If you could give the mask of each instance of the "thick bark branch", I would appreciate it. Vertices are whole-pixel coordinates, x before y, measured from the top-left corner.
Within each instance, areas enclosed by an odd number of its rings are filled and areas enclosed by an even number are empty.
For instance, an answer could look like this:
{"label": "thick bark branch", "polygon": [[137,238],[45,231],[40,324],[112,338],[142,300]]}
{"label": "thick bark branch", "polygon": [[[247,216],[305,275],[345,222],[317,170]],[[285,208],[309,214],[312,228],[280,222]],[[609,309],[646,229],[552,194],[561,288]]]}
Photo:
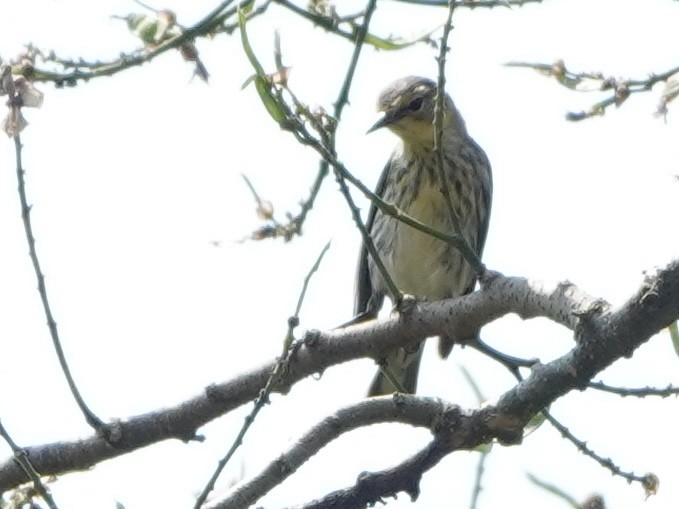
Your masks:
{"label": "thick bark branch", "polygon": [[[564,356],[545,365],[534,366],[529,377],[504,394],[497,404],[473,411],[462,411],[459,407],[436,400],[402,395],[375,399],[342,410],[313,428],[296,444],[254,479],[237,487],[229,497],[213,505],[210,509],[226,509],[249,506],[292,473],[324,445],[341,434],[356,427],[375,423],[375,413],[364,411],[366,405],[384,406],[381,422],[391,422],[397,414],[400,422],[430,428],[435,437],[429,445],[397,466],[381,472],[363,474],[353,487],[337,491],[306,505],[304,509],[353,508],[366,507],[399,492],[406,492],[414,499],[418,497],[420,477],[448,454],[457,450],[468,450],[493,440],[508,444],[518,444],[522,441],[524,427],[533,416],[557,399],[573,389],[584,389],[592,377],[621,357],[629,357],[635,349],[679,317],[679,262],[674,262],[664,270],[646,278],[639,291],[622,307],[612,312],[606,304],[589,302],[586,309],[574,312],[580,318],[576,326],[577,345]],[[574,287],[560,285],[555,293],[563,295],[563,290],[568,288],[573,296]],[[551,310],[559,313],[563,306],[557,305]],[[572,323],[564,314],[563,323]]]}
{"label": "thick bark branch", "polygon": [[[493,275],[480,290],[466,297],[433,303],[418,303],[406,312],[390,319],[325,332],[313,331],[308,333],[275,386],[277,391],[285,392],[297,381],[336,364],[363,357],[379,358],[391,348],[420,340],[424,336],[455,333],[463,334],[509,313],[516,313],[525,318],[542,315],[575,331],[578,345],[567,355],[545,366],[537,366],[530,377],[505,394],[496,405],[471,414],[479,431],[472,435],[451,430],[450,439],[459,448],[473,447],[482,436],[484,441],[496,438],[506,442],[515,442],[520,438],[523,425],[530,417],[550,402],[574,388],[583,388],[593,375],[620,357],[628,356],[652,335],[679,317],[679,262],[674,262],[653,277],[648,277],[637,294],[619,310],[611,311],[608,305],[585,294],[571,284],[548,286],[523,279]],[[46,475],[86,469],[102,461],[169,438],[188,440],[196,438],[196,430],[208,422],[254,399],[265,384],[275,364],[271,363],[225,382],[207,387],[201,394],[174,407],[154,411],[114,423],[114,440],[112,444],[97,436],[70,442],[62,442],[25,448],[28,458],[39,473]],[[0,465],[0,493],[25,482],[25,475],[10,458]]]}

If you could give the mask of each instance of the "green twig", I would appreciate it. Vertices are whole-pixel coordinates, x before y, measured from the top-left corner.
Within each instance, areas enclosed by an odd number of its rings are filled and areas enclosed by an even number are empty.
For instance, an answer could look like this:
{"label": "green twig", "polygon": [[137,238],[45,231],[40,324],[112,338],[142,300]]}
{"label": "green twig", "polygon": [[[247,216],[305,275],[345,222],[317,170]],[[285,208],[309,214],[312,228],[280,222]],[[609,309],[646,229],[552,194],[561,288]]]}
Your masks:
{"label": "green twig", "polygon": [[[345,175],[334,167],[336,179],[340,186],[341,191],[351,211],[352,216],[360,231],[369,254],[376,265],[389,289],[393,302],[397,303],[401,301],[402,295],[385,266],[375,246],[372,238],[361,218],[360,212],[353,199],[344,179]],[[356,46],[337,102],[335,106],[336,116],[341,114],[342,110],[348,99],[349,91],[363,43],[368,32],[369,23],[376,7],[376,0],[368,0],[363,23],[357,35]],[[335,154],[334,130],[331,139],[331,151]],[[327,160],[323,159],[323,164],[328,165]]]}
{"label": "green twig", "polygon": [[[333,34],[348,40],[354,43],[360,36],[362,26],[365,26],[365,17],[363,24],[359,25],[355,20],[368,14],[365,10],[358,13],[342,17],[336,17],[323,15],[313,11],[307,10],[294,4],[288,0],[273,0],[277,4],[289,10],[295,14],[320,27]],[[421,42],[426,43],[432,43],[430,36],[432,32],[430,31],[422,35],[409,39],[384,38],[373,34],[367,33],[363,37],[365,42],[381,50],[400,50]]]}
{"label": "green twig", "polygon": [[348,101],[349,97],[349,93],[353,80],[355,72],[362,49],[368,33],[370,23],[374,12],[376,8],[376,0],[368,0],[365,10],[363,21],[356,33],[354,49],[352,55],[347,71],[334,108],[334,117],[339,120],[344,108]]}
{"label": "green twig", "polygon": [[474,256],[473,250],[470,257],[470,249],[466,242],[459,235],[442,232],[412,217],[393,204],[385,201],[366,186],[357,178],[317,139],[308,132],[301,121],[297,123],[286,127],[302,144],[310,146],[315,150],[345,179],[357,188],[365,196],[383,213],[401,222],[418,230],[450,244],[459,250],[469,262],[473,264]]}
{"label": "green twig", "polygon": [[354,221],[360,232],[369,255],[373,260],[386,284],[389,289],[390,296],[394,304],[400,303],[403,296],[385,266],[375,246],[372,238],[361,218],[359,209],[356,205],[346,184],[345,179],[349,180],[347,177],[349,173],[341,170],[339,165],[332,165],[335,170],[336,179],[340,187],[340,190],[346,201],[350,209]]}
{"label": "green twig", "polygon": [[[363,22],[356,35],[354,49],[337,99],[335,102],[333,116],[336,122],[340,120],[344,108],[348,101],[349,93],[350,89],[358,62],[369,27],[372,15],[376,7],[376,0],[369,0],[368,4],[363,15],[364,17]],[[328,162],[322,158],[319,163],[319,168],[308,197],[303,203],[299,214],[293,218],[292,222],[295,226],[295,230],[299,234],[308,214],[313,207],[316,199],[329,170]],[[330,143],[334,151],[334,131],[331,136]]]}
{"label": "green twig", "polygon": [[[309,110],[295,98],[290,90],[286,89],[291,96],[295,107],[295,113],[283,98],[281,87],[267,79],[262,67],[249,44],[245,31],[245,20],[241,19],[241,36],[246,53],[257,73],[254,80],[263,103],[271,115],[284,130],[291,132],[300,143],[311,147],[319,153],[324,161],[333,167],[341,191],[350,207],[353,219],[360,231],[370,256],[375,260],[377,266],[388,285],[395,303],[400,301],[400,293],[388,274],[360,217],[360,212],[356,206],[344,181],[347,180],[369,199],[382,212],[416,229],[448,243],[458,249],[466,260],[476,269],[483,267],[476,254],[460,235],[441,232],[411,217],[394,205],[386,202],[374,193],[348,171],[336,158],[332,134],[328,134],[321,124]],[[319,133],[320,139],[311,135],[305,123],[306,119]],[[375,0],[370,0],[368,6],[374,8]],[[366,21],[369,21],[368,12],[366,8]]]}
{"label": "green twig", "polygon": [[[448,43],[449,34],[452,29],[452,18],[455,7],[455,2],[451,1],[449,4],[448,12],[446,21],[444,25],[439,54],[437,58],[438,66],[438,73],[437,92],[434,113],[435,140],[435,149],[437,153],[438,161],[438,169],[440,184],[440,190],[444,197],[445,202],[450,214],[450,218],[453,226],[453,232],[462,238],[462,232],[459,219],[453,205],[445,169],[444,153],[444,149],[442,141],[443,133],[443,125],[445,94],[445,75],[446,55],[449,50]],[[477,266],[481,263],[479,259]]]}
{"label": "green twig", "polygon": [[575,498],[568,494],[560,488],[555,485],[542,480],[533,474],[527,473],[526,475],[531,482],[539,487],[563,500],[567,503],[574,509],[582,509],[581,505]]}

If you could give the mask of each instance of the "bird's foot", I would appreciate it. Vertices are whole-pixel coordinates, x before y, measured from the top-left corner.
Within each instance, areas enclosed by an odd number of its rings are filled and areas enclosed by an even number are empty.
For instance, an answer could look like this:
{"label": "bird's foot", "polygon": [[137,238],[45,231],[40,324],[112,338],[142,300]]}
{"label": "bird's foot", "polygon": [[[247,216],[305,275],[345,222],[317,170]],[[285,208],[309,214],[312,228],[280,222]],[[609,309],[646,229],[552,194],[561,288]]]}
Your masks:
{"label": "bird's foot", "polygon": [[486,269],[479,277],[478,279],[481,289],[483,289],[490,285],[497,278],[503,276],[500,272],[488,269]]}
{"label": "bird's foot", "polygon": [[399,300],[395,304],[392,313],[397,313],[401,316],[406,317],[410,315],[414,310],[419,302],[422,302],[422,300],[412,295],[406,294],[402,294]]}

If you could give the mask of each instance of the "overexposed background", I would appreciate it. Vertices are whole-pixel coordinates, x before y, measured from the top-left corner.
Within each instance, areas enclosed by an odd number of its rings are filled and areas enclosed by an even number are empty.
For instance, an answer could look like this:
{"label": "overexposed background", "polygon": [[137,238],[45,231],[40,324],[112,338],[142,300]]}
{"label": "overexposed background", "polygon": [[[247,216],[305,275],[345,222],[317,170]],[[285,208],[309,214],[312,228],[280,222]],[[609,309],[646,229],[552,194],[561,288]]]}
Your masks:
{"label": "overexposed background", "polygon": [[[279,216],[297,212],[317,171],[317,155],[299,145],[270,119],[253,88],[239,88],[252,71],[236,34],[196,43],[211,74],[209,86],[191,77],[192,67],[172,51],[145,66],[63,90],[40,84],[45,94],[43,109],[24,111],[31,124],[22,135],[27,183],[39,253],[66,354],[85,400],[103,419],[122,418],[174,403],[277,356],[304,277],[328,239],[333,244],[312,283],[301,314],[301,328],[330,328],[351,318],[355,263],[360,239],[333,178],[328,178],[300,237],[285,245],[282,241],[238,242],[259,226],[252,197],[239,174],[245,173]],[[571,92],[531,71],[502,66],[510,60],[551,62],[563,57],[569,68],[637,78],[677,65],[675,48],[679,3],[668,0],[549,0],[519,9],[457,10],[447,71],[448,87],[476,140],[484,147],[493,164],[495,190],[492,221],[484,259],[489,267],[507,274],[547,280],[567,280],[618,305],[633,293],[646,271],[677,256],[679,129],[673,104],[666,122],[654,116],[661,88],[632,98],[620,109],[581,123],[566,122],[565,111],[585,109],[601,96]],[[598,453],[637,473],[654,472],[661,478],[660,493],[644,503],[644,493],[585,458],[547,424],[528,437],[522,447],[495,447],[487,462],[480,506],[565,507],[564,503],[532,485],[524,476],[528,471],[582,499],[591,492],[602,492],[610,508],[669,508],[678,506],[676,398],[636,400],[591,392],[568,395],[552,407],[553,414]],[[90,435],[64,382],[47,331],[24,239],[16,186],[13,142],[0,143],[0,233],[3,261],[0,265],[0,419],[21,446]],[[204,427],[205,443],[165,442],[102,464],[88,472],[63,476],[51,489],[61,508],[100,507],[189,507],[240,428],[249,405]],[[133,1],[33,0],[14,3],[0,19],[0,55],[8,61],[28,42],[67,58],[110,59],[139,45],[122,22],[109,16],[141,11]],[[296,386],[286,398],[274,394],[219,483],[222,491],[235,480],[252,475],[323,416],[364,396],[375,366],[367,360],[340,366]],[[396,140],[388,131],[364,134],[373,121],[376,96],[392,80],[407,74],[436,75],[435,50],[422,44],[404,51],[388,52],[364,48],[338,134],[338,155],[350,170],[373,186]],[[273,70],[273,32],[280,30],[284,62],[292,67],[290,85],[301,100],[332,111],[353,47],[274,5],[247,28],[256,53]],[[328,447],[259,504],[275,507],[297,504],[354,482],[359,472],[391,466],[430,440],[427,431],[380,425],[352,433]],[[491,401],[515,383],[506,371],[471,350],[456,349],[446,363],[436,357],[432,342],[425,355],[419,390],[470,407],[478,405],[458,366],[466,366]],[[571,334],[544,320],[524,322],[510,316],[484,328],[483,339],[509,353],[549,361],[571,348]],[[666,332],[602,374],[607,383],[637,387],[677,384],[677,360]],[[478,454],[458,452],[424,476],[418,507],[468,506]],[[446,8],[422,8],[381,0],[370,28],[376,34],[420,35],[445,21]],[[189,25],[214,7],[211,1],[153,5],[174,10],[182,24]],[[341,15],[357,11],[364,2],[346,1],[336,5]],[[412,507],[406,495],[388,507]]]}

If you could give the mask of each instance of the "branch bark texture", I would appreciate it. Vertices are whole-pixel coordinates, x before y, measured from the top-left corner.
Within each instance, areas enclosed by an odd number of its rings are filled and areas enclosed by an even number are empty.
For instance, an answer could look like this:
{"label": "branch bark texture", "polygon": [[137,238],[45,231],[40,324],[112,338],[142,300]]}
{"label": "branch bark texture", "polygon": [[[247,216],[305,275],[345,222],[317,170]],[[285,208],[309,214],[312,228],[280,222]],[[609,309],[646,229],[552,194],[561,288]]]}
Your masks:
{"label": "branch bark texture", "polygon": [[[464,332],[486,324],[506,314],[515,313],[524,318],[543,316],[574,331],[575,345],[567,354],[546,365],[535,365],[530,376],[503,395],[495,405],[467,413],[452,405],[439,403],[438,418],[416,423],[403,416],[402,421],[432,429],[435,437],[428,451],[410,459],[427,470],[452,450],[468,449],[495,439],[508,444],[520,443],[524,426],[532,416],[561,396],[574,389],[584,389],[593,376],[621,357],[630,357],[635,349],[679,317],[679,264],[678,260],[647,276],[636,293],[621,308],[613,309],[604,301],[591,297],[571,283],[549,285],[520,278],[492,274],[478,291],[464,297],[432,303],[416,303],[406,311],[389,319],[328,331],[309,331],[300,342],[287,367],[274,383],[275,391],[284,393],[297,381],[340,363],[367,357],[378,359],[392,348],[416,342],[423,336]],[[201,426],[254,399],[267,381],[276,364],[272,362],[224,382],[208,386],[198,395],[173,407],[156,410],[113,423],[113,434],[108,440],[96,435],[80,440],[34,446],[24,449],[31,463],[41,475],[61,474],[89,468],[100,462],[167,439],[193,440]],[[0,464],[0,492],[11,489],[26,481],[25,475],[12,458]],[[373,417],[370,422],[386,422],[406,413],[398,405],[414,397],[386,398],[392,408],[378,420]],[[388,477],[380,483],[389,494],[404,490],[413,494],[414,487],[388,483],[389,474],[379,473]],[[366,477],[355,489],[365,486],[370,478]]]}

